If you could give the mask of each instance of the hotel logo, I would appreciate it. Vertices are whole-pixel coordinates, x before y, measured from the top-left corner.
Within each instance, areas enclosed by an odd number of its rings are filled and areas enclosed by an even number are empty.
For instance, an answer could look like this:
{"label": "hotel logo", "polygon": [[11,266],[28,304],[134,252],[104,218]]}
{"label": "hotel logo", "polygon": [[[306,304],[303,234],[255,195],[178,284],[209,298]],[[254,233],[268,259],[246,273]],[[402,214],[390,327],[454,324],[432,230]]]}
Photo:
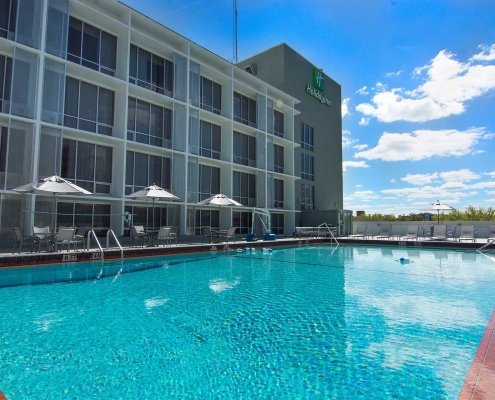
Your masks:
{"label": "hotel logo", "polygon": [[315,67],[313,69],[313,85],[318,89],[321,91],[324,91],[324,75],[322,71]]}

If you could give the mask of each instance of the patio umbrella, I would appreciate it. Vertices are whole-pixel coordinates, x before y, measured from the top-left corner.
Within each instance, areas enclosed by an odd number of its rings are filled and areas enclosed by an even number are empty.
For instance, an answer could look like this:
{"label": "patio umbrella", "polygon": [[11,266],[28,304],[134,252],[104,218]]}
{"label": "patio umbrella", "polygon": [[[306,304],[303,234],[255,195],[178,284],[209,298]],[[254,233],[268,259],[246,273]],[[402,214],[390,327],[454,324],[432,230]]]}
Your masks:
{"label": "patio umbrella", "polygon": [[438,202],[428,205],[430,206],[428,206],[419,210],[428,211],[437,211],[437,219],[439,225],[439,215],[440,211],[452,211],[456,209],[446,204],[442,203],[438,200],[436,201]]}
{"label": "patio umbrella", "polygon": [[12,189],[14,191],[23,194],[53,194],[52,213],[52,233],[55,233],[55,218],[56,200],[55,196],[60,194],[71,195],[91,195],[92,193],[56,175],[55,175]]}
{"label": "patio umbrella", "polygon": [[215,195],[210,197],[197,203],[198,206],[205,206],[218,205],[220,211],[220,207],[225,206],[241,206],[242,208],[242,204],[222,194],[217,194]]}
{"label": "patio umbrella", "polygon": [[147,200],[151,199],[153,202],[153,209],[152,213],[153,229],[154,231],[154,216],[155,200],[173,200],[180,201],[180,198],[168,192],[164,189],[156,185],[152,185],[144,189],[131,194],[126,196],[128,198],[138,200]]}

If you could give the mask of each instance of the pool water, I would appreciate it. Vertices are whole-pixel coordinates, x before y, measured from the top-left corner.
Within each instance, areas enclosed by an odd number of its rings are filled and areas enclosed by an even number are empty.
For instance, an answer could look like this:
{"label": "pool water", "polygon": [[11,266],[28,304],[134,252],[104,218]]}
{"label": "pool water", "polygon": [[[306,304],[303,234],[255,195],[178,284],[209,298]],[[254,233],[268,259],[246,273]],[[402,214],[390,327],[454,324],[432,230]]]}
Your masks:
{"label": "pool water", "polygon": [[457,397],[495,304],[495,260],[470,251],[428,250],[382,247],[320,245],[280,249],[252,254],[234,252],[127,260],[123,262],[78,264],[4,270],[0,274],[0,388],[8,399],[89,399],[240,398],[439,399],[453,399]]}

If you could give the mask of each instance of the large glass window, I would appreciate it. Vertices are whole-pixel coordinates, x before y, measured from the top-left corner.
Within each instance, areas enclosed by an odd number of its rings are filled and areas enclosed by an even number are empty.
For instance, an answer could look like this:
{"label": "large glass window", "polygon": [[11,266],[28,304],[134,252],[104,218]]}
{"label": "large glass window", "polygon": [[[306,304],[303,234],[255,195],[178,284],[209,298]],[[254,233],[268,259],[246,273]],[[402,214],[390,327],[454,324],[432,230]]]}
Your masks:
{"label": "large glass window", "polygon": [[301,153],[301,178],[304,179],[314,181],[314,157],[303,153]]}
{"label": "large glass window", "polygon": [[221,85],[208,79],[204,77],[201,77],[201,108],[214,113],[220,115],[221,111]]}
{"label": "large glass window", "polygon": [[195,216],[195,226],[194,235],[199,235],[203,234],[202,229],[204,226],[208,226],[214,229],[219,229],[219,210],[203,210],[197,209]]}
{"label": "large glass window", "polygon": [[6,113],[10,112],[11,91],[12,75],[12,59],[6,56],[0,55],[0,112]]}
{"label": "large glass window", "polygon": [[244,173],[236,171],[233,171],[233,199],[239,202],[245,206],[254,207],[256,206],[256,176],[253,174]]}
{"label": "large glass window", "polygon": [[168,158],[145,154],[131,151],[127,151],[126,156],[126,196],[154,184],[163,188],[169,192],[171,188],[171,160]]}
{"label": "large glass window", "polygon": [[234,91],[234,120],[243,124],[255,127],[257,126],[257,106],[256,101]]}
{"label": "large glass window", "polygon": [[69,31],[67,49],[67,58],[68,60],[111,76],[115,76],[116,65],[117,39],[116,37],[89,24],[70,16],[69,25]]}
{"label": "large glass window", "polygon": [[44,2],[37,0],[0,0],[0,37],[15,41],[34,48],[40,49],[41,25],[41,18]]}
{"label": "large glass window", "polygon": [[274,144],[273,146],[274,154],[274,172],[284,173],[284,150],[283,146],[278,145]]}
{"label": "large glass window", "polygon": [[204,165],[199,165],[199,197],[198,201],[206,199],[216,194],[220,194],[220,168]]}
{"label": "large glass window", "polygon": [[172,62],[165,59],[132,44],[130,50],[129,73],[129,82],[152,91],[172,97],[173,93],[174,67]]}
{"label": "large glass window", "polygon": [[249,166],[256,167],[256,137],[251,136],[240,133],[233,131],[233,162],[237,164]]}
{"label": "large glass window", "polygon": [[315,187],[311,185],[302,184],[301,187],[301,197],[300,202],[301,206],[301,210],[314,210],[314,191]]}
{"label": "large glass window", "polygon": [[283,208],[284,206],[284,181],[280,179],[273,179],[274,191],[274,203],[273,207],[276,208]]}
{"label": "large glass window", "polygon": [[65,98],[64,125],[70,127],[91,132],[96,132],[108,136],[112,135],[114,120],[114,92],[70,77],[66,77]]}
{"label": "large glass window", "polygon": [[274,110],[274,135],[281,137],[285,136],[284,135],[284,114],[276,110]]}
{"label": "large glass window", "polygon": [[306,150],[313,151],[313,127],[310,126],[303,123],[301,123],[301,147]]}
{"label": "large glass window", "polygon": [[62,147],[61,176],[71,181],[89,191],[96,194],[110,194],[112,178],[112,148],[74,140],[64,139]]}
{"label": "large glass window", "polygon": [[236,234],[247,234],[251,232],[252,224],[252,213],[248,212],[234,211],[232,214],[232,226],[236,228]]}
{"label": "large glass window", "polygon": [[172,148],[172,112],[171,110],[130,97],[128,100],[128,114],[127,137],[128,140],[160,147]]}
{"label": "large glass window", "polygon": [[[168,226],[167,217],[167,207],[160,207],[156,202],[155,204],[154,211],[152,206],[147,207],[139,206],[134,206],[126,205],[124,211],[129,212],[132,216],[132,225],[141,225],[147,227],[155,227],[155,230],[161,226]],[[124,237],[129,235],[128,227],[124,226],[125,230]]]}
{"label": "large glass window", "polygon": [[104,236],[110,227],[111,215],[111,206],[104,204],[89,204],[85,203],[57,202],[57,226],[62,227],[90,227],[96,230],[98,236]]}
{"label": "large glass window", "polygon": [[200,155],[206,157],[216,159],[220,159],[221,149],[221,126],[213,124],[205,121],[201,121],[200,149]]}
{"label": "large glass window", "polygon": [[271,232],[277,235],[283,235],[284,233],[284,214],[280,213],[271,213]]}

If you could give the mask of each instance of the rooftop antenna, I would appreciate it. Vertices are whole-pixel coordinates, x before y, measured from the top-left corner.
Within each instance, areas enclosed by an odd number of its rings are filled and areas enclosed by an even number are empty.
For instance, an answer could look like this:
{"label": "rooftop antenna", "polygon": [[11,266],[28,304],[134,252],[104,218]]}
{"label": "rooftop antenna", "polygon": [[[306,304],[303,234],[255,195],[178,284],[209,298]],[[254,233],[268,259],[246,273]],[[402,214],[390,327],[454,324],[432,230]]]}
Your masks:
{"label": "rooftop antenna", "polygon": [[233,0],[233,63],[236,64],[238,63],[238,53],[237,32],[237,0]]}

